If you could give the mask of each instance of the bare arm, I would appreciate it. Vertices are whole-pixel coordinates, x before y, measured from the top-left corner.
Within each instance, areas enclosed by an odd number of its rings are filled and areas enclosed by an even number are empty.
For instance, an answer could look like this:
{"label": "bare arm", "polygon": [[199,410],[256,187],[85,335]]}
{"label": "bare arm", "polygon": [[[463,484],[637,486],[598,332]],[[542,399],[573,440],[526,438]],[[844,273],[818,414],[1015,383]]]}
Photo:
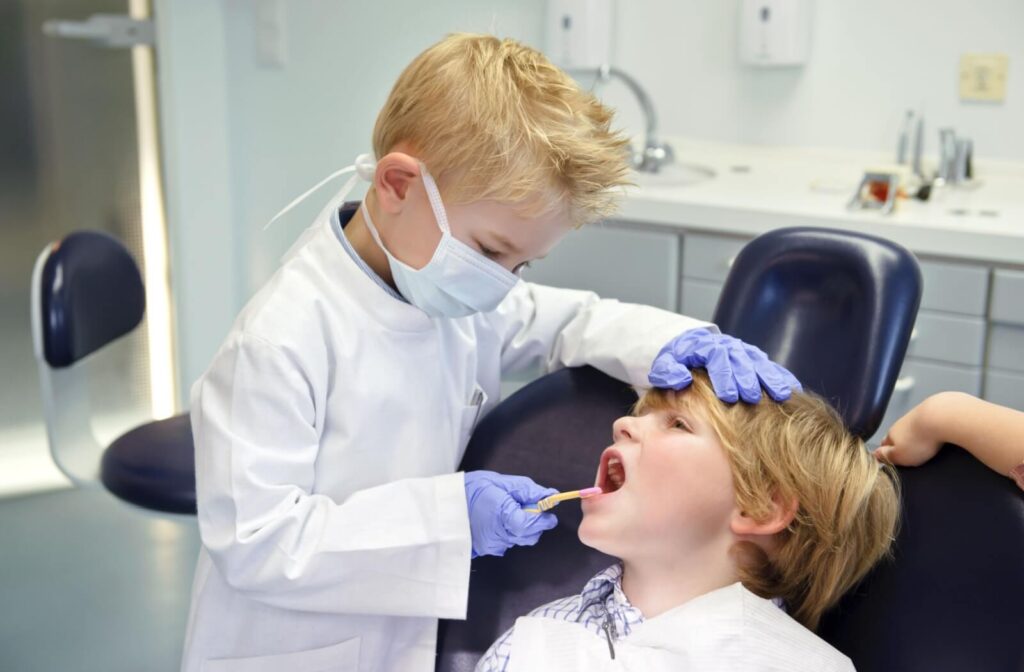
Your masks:
{"label": "bare arm", "polygon": [[994,471],[1009,476],[1011,470],[1024,462],[1024,412],[997,405],[960,392],[942,392],[930,397],[910,411],[891,427],[876,456],[902,466],[917,466],[931,459],[946,442],[963,447]]}

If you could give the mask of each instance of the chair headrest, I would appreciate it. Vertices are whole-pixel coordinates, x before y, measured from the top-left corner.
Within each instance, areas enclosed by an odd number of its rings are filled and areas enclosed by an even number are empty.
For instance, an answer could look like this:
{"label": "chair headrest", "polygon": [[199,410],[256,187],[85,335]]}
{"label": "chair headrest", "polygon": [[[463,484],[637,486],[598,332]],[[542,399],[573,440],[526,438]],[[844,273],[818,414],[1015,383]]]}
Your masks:
{"label": "chair headrest", "polygon": [[806,388],[830,400],[852,432],[864,438],[872,436],[881,422],[903,362],[919,306],[922,284],[918,262],[908,250],[890,241],[863,234],[829,229],[803,227],[773,230],[754,239],[736,257],[719,299],[713,320],[723,332],[760,347],[777,362],[791,370]]}
{"label": "chair headrest", "polygon": [[36,289],[40,298],[42,348],[46,363],[55,368],[67,367],[135,328],[141,322],[145,308],[144,288],[138,267],[128,251],[117,239],[105,233],[93,231],[79,231],[71,234],[54,244],[43,262]]}

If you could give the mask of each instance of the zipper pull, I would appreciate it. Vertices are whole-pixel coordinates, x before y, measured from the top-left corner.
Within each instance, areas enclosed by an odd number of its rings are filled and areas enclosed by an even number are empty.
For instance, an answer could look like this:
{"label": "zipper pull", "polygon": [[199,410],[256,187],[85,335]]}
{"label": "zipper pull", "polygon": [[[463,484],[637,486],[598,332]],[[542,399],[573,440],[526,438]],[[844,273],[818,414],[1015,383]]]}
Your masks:
{"label": "zipper pull", "polygon": [[608,644],[611,659],[615,660],[615,650],[613,644],[613,638],[617,637],[616,629],[613,621],[612,621],[610,612],[606,612],[606,619],[602,626],[602,628],[605,632]]}

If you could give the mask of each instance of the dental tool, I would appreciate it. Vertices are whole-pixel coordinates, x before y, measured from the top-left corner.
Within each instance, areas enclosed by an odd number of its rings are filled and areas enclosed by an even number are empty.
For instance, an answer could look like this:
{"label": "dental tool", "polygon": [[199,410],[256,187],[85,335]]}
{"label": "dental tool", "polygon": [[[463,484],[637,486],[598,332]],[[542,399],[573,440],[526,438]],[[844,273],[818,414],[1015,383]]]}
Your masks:
{"label": "dental tool", "polygon": [[530,508],[523,508],[524,512],[535,513],[539,513],[547,511],[564,501],[580,498],[586,498],[601,494],[604,491],[599,487],[593,487],[580,490],[558,493],[547,497],[540,500]]}

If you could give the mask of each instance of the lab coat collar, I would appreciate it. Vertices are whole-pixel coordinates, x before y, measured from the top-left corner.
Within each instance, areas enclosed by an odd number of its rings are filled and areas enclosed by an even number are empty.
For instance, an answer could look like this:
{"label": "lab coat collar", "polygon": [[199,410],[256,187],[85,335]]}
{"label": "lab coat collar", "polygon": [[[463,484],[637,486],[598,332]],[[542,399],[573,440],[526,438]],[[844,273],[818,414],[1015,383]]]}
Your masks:
{"label": "lab coat collar", "polygon": [[339,276],[335,279],[341,287],[348,288],[362,309],[390,330],[398,332],[422,332],[431,330],[435,325],[435,320],[418,308],[391,296],[360,268],[344,248],[340,238],[344,235],[341,225],[338,210],[336,209],[323,215],[322,229],[327,239],[324,247],[326,272]]}

